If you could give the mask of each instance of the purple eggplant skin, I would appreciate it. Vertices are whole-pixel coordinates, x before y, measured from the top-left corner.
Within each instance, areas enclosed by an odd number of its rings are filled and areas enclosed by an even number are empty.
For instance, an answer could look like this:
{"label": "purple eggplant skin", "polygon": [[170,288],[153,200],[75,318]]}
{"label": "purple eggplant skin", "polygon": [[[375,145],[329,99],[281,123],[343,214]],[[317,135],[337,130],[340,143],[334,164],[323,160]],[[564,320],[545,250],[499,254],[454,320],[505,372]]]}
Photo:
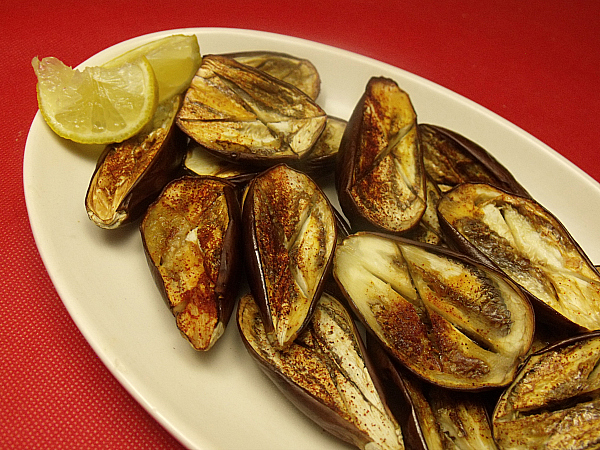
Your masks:
{"label": "purple eggplant skin", "polygon": [[[241,240],[241,211],[236,187],[227,181],[213,177],[184,176],[169,183],[154,203],[150,206],[139,227],[145,254],[153,278],[166,304],[177,319],[182,309],[187,307],[187,303],[193,303],[198,300],[198,308],[202,313],[203,305],[207,305],[205,310],[216,322],[214,336],[208,344],[199,344],[176,322],[182,334],[196,350],[205,351],[210,349],[223,332],[229,321],[237,300],[243,277],[243,262],[240,250]],[[162,264],[162,256],[151,249],[161,245],[170,246],[170,240],[178,232],[178,224],[169,220],[169,216],[163,215],[158,219],[161,223],[158,231],[172,225],[163,235],[156,233],[147,233],[151,212],[171,188],[179,185],[196,192],[196,195],[209,198],[222,195],[226,206],[227,224],[220,241],[204,242],[203,276],[193,288],[175,297],[169,295],[168,282],[159,268]],[[192,211],[198,208],[202,202],[193,197],[188,199],[182,198],[173,200],[179,215],[186,215],[185,209]],[[212,232],[205,226],[200,231],[205,235]],[[160,242],[150,245],[151,240]],[[215,255],[213,259],[209,259],[211,254]],[[191,265],[186,265],[187,270]]]}
{"label": "purple eggplant skin", "polygon": [[[339,228],[342,224],[328,198],[317,184],[306,174],[282,163],[266,170],[255,177],[249,184],[245,192],[242,211],[243,247],[248,285],[261,310],[267,334],[283,348],[308,325],[313,307],[323,291],[332,262]],[[319,219],[324,223],[312,236],[313,242],[299,241],[303,236],[296,227],[300,222],[300,214],[305,214],[303,221],[308,221],[307,215],[312,215],[313,202],[317,202]],[[305,277],[306,289],[300,289],[295,281],[304,274],[312,263],[321,274],[315,285],[310,285],[311,280]],[[298,183],[306,183],[305,189],[298,189]],[[274,317],[281,321],[281,325],[275,324]],[[301,206],[305,207],[303,211],[297,210]],[[312,254],[307,260],[307,253]]]}
{"label": "purple eggplant skin", "polygon": [[[149,205],[153,202],[168,183],[178,176],[185,156],[187,136],[173,123],[166,133],[150,134],[141,144],[136,137],[121,143],[107,146],[98,159],[85,199],[85,206],[89,217],[96,225],[106,229],[114,229],[135,221],[143,215]],[[125,196],[120,202],[112,218],[103,220],[94,213],[93,198],[96,190],[105,192],[111,188],[97,187],[97,177],[103,172],[107,172],[109,177],[114,178],[118,175],[124,177],[131,176],[128,168],[118,164],[121,158],[117,158],[117,162],[112,162],[117,154],[136,153],[148,148],[156,151],[145,169],[135,180]]]}
{"label": "purple eggplant skin", "polygon": [[[560,236],[559,240],[563,246],[576,256],[580,270],[585,269],[590,280],[598,286],[600,282],[600,273],[590,260],[584,251],[556,216],[532,198],[525,196],[520,196],[487,184],[464,183],[447,192],[438,205],[438,216],[445,240],[450,247],[484,264],[507,273],[507,269],[503,269],[502,264],[520,264],[518,273],[525,274],[526,270],[533,271],[538,270],[535,266],[531,266],[528,258],[520,256],[512,262],[507,259],[505,263],[498,262],[503,254],[500,237],[496,243],[484,246],[476,245],[459,230],[451,217],[452,205],[467,204],[466,209],[476,209],[471,200],[463,200],[464,196],[474,197],[469,191],[487,193],[488,197],[496,196],[500,199],[505,199],[517,208],[528,209],[530,215],[534,216],[539,223],[547,224],[546,235],[551,237]],[[565,312],[561,312],[550,306],[527,288],[518,280],[513,280],[529,298],[534,308],[537,320],[551,326],[558,326],[570,334],[600,329],[600,318],[591,324],[587,321],[578,323],[572,318],[568,318]],[[586,309],[590,312],[579,316],[600,316],[600,289],[596,287],[595,301]],[[575,257],[568,257],[567,259],[575,261]],[[558,292],[554,287],[551,292]],[[475,235],[484,236],[482,232]]]}
{"label": "purple eggplant skin", "polygon": [[[434,124],[419,124],[420,136],[425,160],[427,160],[429,146],[438,148],[440,153],[444,153],[444,149],[450,149],[446,163],[453,166],[453,172],[456,178],[446,183],[438,179],[443,184],[459,184],[464,182],[483,183],[490,184],[517,195],[528,197],[530,196],[526,189],[518,182],[509,170],[484,148],[462,135],[452,130]],[[427,161],[424,167],[428,167]]]}
{"label": "purple eggplant skin", "polygon": [[[393,80],[383,77],[372,77],[368,82],[349,119],[340,143],[335,172],[335,184],[339,202],[354,231],[365,230],[401,234],[415,227],[419,222],[426,209],[426,180],[419,140],[416,114],[408,96]],[[399,159],[395,150],[411,148],[410,157],[404,152]],[[397,174],[398,166],[404,166],[402,177]]]}
{"label": "purple eggplant skin", "polygon": [[387,398],[390,409],[401,427],[406,448],[413,450],[430,450],[425,439],[423,432],[418,423],[417,413],[415,408],[406,392],[406,388],[397,368],[382,346],[371,334],[366,333],[366,343],[367,353]]}
{"label": "purple eggplant skin", "polygon": [[[340,356],[327,363],[327,358],[332,358],[317,340],[319,332],[315,332],[317,317],[311,319],[311,323],[288,349],[284,350],[271,347],[267,349],[257,349],[256,338],[250,327],[261,330],[263,324],[259,314],[252,311],[259,307],[250,293],[240,298],[237,311],[237,322],[241,338],[248,352],[261,369],[291,403],[315,423],[334,436],[360,449],[379,448],[399,450],[404,449],[402,433],[392,414],[385,396],[382,383],[374,369],[359,332],[349,310],[334,297],[324,293],[322,298],[337,305],[336,320],[341,322],[338,326],[354,338],[341,340],[337,346],[343,354],[345,348],[352,346],[350,341],[354,341],[358,353],[364,362],[364,370],[360,376],[362,385],[370,378],[375,392],[362,394],[346,400],[350,409],[360,402],[368,403],[377,397],[381,402],[380,413],[388,416],[386,424],[395,424],[397,442],[373,447],[373,438],[353,424],[351,420],[343,417],[352,415],[345,411],[340,411],[341,405],[333,397],[346,395],[346,391],[337,386],[336,376],[341,376],[338,366],[352,367],[356,364]],[[300,369],[294,373],[292,377],[267,359],[271,354],[282,355],[276,360],[283,365],[289,354],[298,354],[297,350],[303,347],[301,352],[309,352],[318,363],[301,361],[299,356],[295,358],[289,357]],[[357,370],[349,370],[345,376],[356,376]],[[337,335],[332,326],[330,333],[331,339]],[[319,378],[325,366],[325,373],[323,380]],[[353,380],[355,388],[360,389],[359,383]],[[328,388],[340,390],[330,394]],[[321,308],[322,299],[318,301],[317,309]],[[370,426],[377,427],[377,423]]]}

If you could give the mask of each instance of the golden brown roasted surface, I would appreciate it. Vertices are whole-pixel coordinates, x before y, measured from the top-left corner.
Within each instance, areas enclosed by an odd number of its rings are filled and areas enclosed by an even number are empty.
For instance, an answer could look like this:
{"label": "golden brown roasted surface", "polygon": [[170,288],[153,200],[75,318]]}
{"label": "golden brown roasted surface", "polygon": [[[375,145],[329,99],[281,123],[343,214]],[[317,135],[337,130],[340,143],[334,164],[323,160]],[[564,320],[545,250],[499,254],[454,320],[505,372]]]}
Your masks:
{"label": "golden brown roasted surface", "polygon": [[594,332],[541,351],[533,355],[519,373],[513,384],[504,392],[495,409],[493,419],[494,435],[501,449],[546,449],[550,450],[585,449],[596,449],[600,444],[600,369],[600,335]]}

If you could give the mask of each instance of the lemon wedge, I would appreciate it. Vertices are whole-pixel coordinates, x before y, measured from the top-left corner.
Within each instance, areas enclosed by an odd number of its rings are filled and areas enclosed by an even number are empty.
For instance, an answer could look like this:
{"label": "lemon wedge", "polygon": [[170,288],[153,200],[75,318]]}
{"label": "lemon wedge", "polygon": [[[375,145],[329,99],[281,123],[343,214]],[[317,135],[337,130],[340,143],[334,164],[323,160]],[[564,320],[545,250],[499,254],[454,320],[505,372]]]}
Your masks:
{"label": "lemon wedge", "polygon": [[37,86],[38,104],[42,115],[52,130],[60,136],[83,144],[105,144],[123,141],[137,134],[152,118],[158,103],[158,84],[152,66],[146,58],[141,57],[116,67],[87,67],[80,71],[67,66],[58,59],[53,57],[39,59],[34,57],[32,63],[38,81]]}
{"label": "lemon wedge", "polygon": [[192,79],[200,66],[201,60],[200,49],[196,35],[175,34],[164,37],[139,46],[105,63],[102,67],[118,67],[127,62],[132,62],[143,56],[149,61],[155,73],[159,88],[159,103],[180,93],[188,88]]}

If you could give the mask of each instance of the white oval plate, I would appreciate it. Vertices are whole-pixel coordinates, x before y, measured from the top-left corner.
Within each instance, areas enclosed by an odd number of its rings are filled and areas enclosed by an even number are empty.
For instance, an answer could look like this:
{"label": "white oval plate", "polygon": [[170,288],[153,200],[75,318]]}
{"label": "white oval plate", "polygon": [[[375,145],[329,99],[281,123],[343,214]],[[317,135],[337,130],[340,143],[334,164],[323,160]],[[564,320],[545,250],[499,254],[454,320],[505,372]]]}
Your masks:
{"label": "white oval plate", "polygon": [[[33,121],[26,144],[24,163],[24,184],[28,213],[38,249],[57,291],[77,326],[107,367],[133,396],[185,446],[206,449],[329,449],[349,447],[325,433],[294,408],[260,371],[243,347],[233,318],[224,336],[209,353],[196,353],[180,335],[173,319],[156,288],[145,259],[137,227],[113,231],[100,230],[86,217],[84,198],[99,151],[71,143],[53,135],[38,112]],[[322,76],[322,91],[319,102],[329,114],[347,119],[372,75],[393,78],[411,97],[421,123],[429,122],[454,129],[482,145],[506,166],[535,198],[559,217],[595,262],[600,262],[600,246],[595,233],[600,207],[600,185],[557,153],[522,130],[484,108],[431,82],[392,66],[336,48],[295,38],[255,31],[212,28],[169,30],[139,37],[111,47],[90,58],[84,65],[97,65],[129,49],[154,39],[175,33],[197,34],[202,54],[254,50],[280,51],[311,59]]]}

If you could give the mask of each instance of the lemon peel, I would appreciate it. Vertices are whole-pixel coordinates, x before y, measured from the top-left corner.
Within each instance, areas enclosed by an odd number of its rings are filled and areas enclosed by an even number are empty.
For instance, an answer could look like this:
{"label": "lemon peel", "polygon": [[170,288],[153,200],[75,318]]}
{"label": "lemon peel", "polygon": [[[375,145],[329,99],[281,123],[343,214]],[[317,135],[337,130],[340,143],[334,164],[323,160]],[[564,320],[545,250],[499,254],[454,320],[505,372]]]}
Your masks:
{"label": "lemon peel", "polygon": [[143,56],[149,61],[155,73],[159,88],[159,103],[185,91],[189,86],[201,63],[200,49],[196,35],[173,34],[141,45],[114,58],[103,65],[103,67],[117,67]]}

